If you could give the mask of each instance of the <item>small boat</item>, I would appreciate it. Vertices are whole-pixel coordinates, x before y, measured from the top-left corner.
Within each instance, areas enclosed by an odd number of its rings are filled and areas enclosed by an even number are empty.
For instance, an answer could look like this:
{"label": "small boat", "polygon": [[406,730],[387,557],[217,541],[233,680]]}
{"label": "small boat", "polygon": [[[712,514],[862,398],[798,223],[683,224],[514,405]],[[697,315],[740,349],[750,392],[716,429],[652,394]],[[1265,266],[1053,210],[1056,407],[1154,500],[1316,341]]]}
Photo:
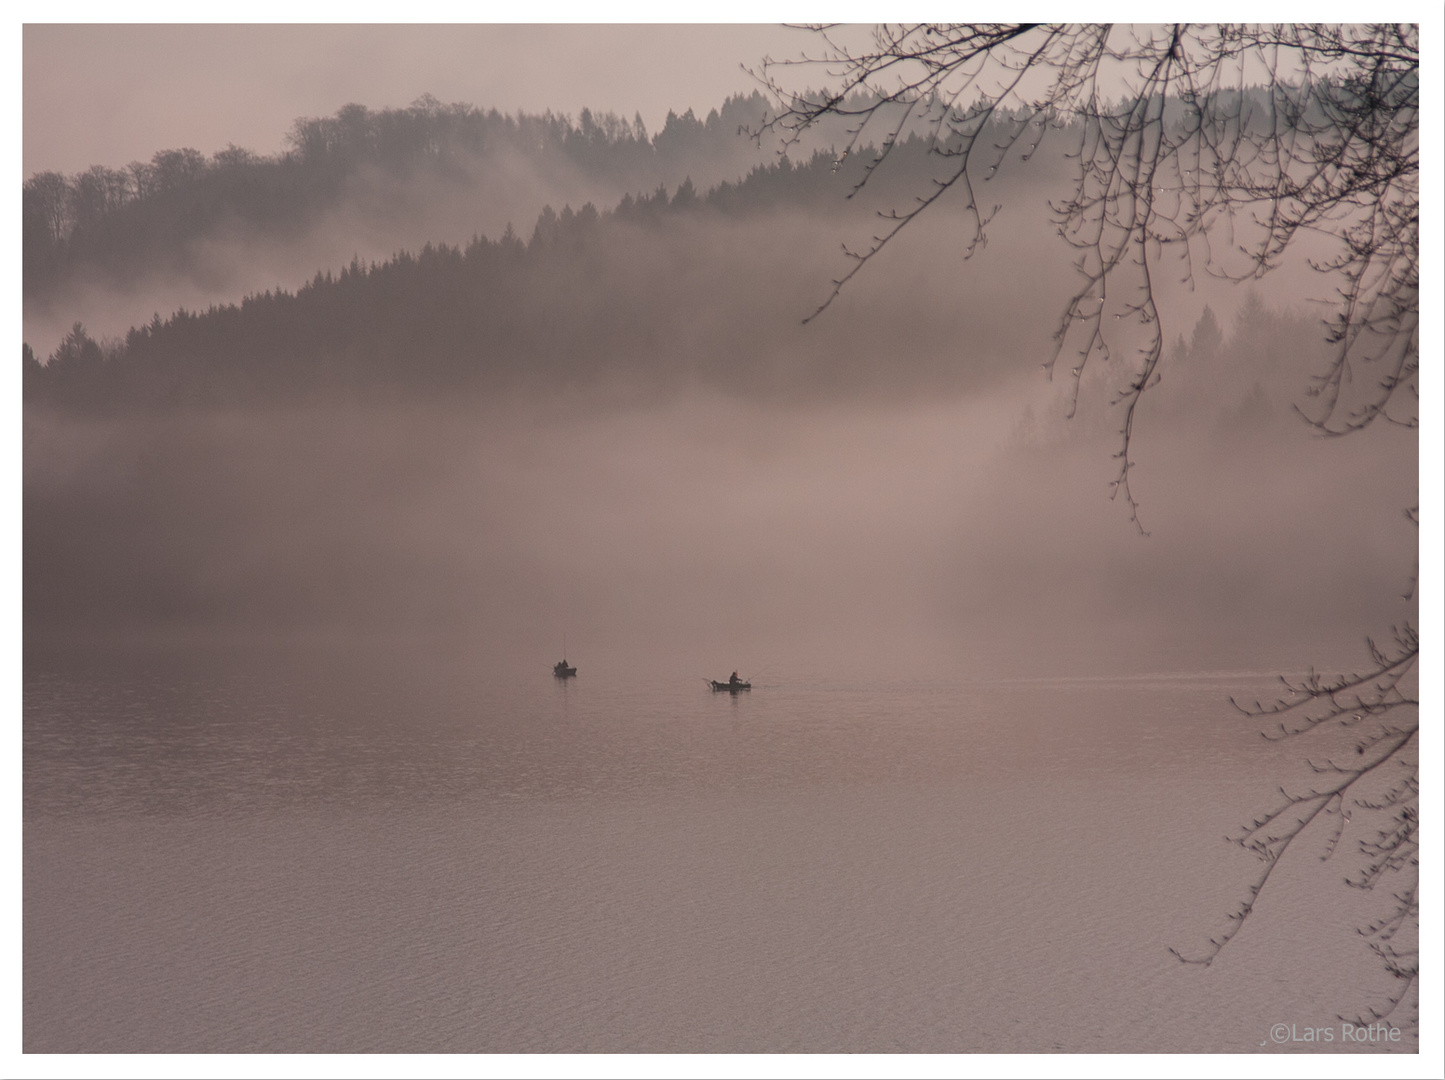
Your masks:
{"label": "small boat", "polygon": [[553,672],[555,677],[563,679],[576,676],[578,669],[574,666],[569,666],[565,659],[554,665]]}
{"label": "small boat", "polygon": [[751,683],[742,681],[723,681],[709,680],[713,691],[726,691],[734,693],[744,690],[751,690]]}

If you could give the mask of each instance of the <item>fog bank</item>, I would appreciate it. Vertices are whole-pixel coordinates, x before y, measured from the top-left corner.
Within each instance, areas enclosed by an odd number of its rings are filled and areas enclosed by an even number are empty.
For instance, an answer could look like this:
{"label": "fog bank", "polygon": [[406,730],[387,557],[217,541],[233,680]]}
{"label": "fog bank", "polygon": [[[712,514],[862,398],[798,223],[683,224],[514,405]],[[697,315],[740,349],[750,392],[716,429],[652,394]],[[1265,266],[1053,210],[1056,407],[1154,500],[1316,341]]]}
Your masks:
{"label": "fog bank", "polygon": [[598,410],[579,400],[473,407],[249,413],[139,425],[28,419],[26,435],[26,623],[35,640],[155,634],[394,639],[409,648],[473,651],[480,662],[550,663],[565,641],[574,662],[634,665],[791,667],[795,672],[926,672],[939,664],[979,674],[1191,670],[1351,661],[1354,641],[1413,613],[1402,599],[1414,554],[1414,529],[1400,512],[1414,500],[1413,438],[1393,431],[1346,441],[1312,440],[1301,427],[1183,424],[1144,433],[1134,447],[1147,537],[1138,536],[1110,495],[1112,431],[1058,420],[1046,386],[1024,379],[980,397],[891,403],[767,404],[699,389],[644,406]]}

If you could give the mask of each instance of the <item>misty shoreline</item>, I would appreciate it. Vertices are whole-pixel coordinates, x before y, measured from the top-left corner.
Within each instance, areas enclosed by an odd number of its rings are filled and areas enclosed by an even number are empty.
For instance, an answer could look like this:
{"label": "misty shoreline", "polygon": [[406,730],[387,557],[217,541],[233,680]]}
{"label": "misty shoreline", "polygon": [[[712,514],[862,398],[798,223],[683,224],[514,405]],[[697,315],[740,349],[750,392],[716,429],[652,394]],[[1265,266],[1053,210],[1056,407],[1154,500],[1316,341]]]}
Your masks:
{"label": "misty shoreline", "polygon": [[[27,302],[125,312],[155,297],[157,314],[119,338],[75,325],[46,363],[25,347],[25,521],[26,639],[35,643],[204,634],[289,638],[392,634],[554,649],[559,624],[583,618],[590,634],[645,648],[670,638],[714,642],[725,653],[768,632],[777,642],[844,635],[846,656],[945,657],[956,644],[988,665],[1146,670],[1248,667],[1254,653],[1297,668],[1322,624],[1351,627],[1328,648],[1348,657],[1356,626],[1394,623],[1414,608],[1392,602],[1417,543],[1399,508],[1419,499],[1413,435],[1372,431],[1341,451],[1312,438],[1294,410],[1327,360],[1322,325],[1299,304],[1300,274],[1285,270],[1247,292],[1204,279],[1159,283],[1157,298],[1170,312],[1158,376],[1132,420],[1138,487],[1152,539],[1141,539],[1111,495],[1133,336],[1115,330],[1116,357],[1094,357],[1075,377],[1053,338],[1075,280],[1046,201],[1062,158],[1011,164],[979,192],[1009,204],[988,223],[989,247],[967,256],[972,207],[941,200],[928,228],[905,231],[814,320],[846,258],[940,163],[926,140],[908,136],[857,200],[845,198],[868,169],[865,151],[838,160],[823,147],[767,163],[735,127],[757,95],[708,115],[675,117],[655,137],[614,117],[509,117],[428,104],[299,122],[291,157],[159,155],[129,181],[160,185],[152,196],[131,195],[30,258],[72,259],[77,277],[27,280]],[[169,214],[204,192],[243,192],[245,177],[288,177],[270,207],[287,229],[250,228],[228,210],[135,255],[134,294],[85,261],[151,212]],[[285,264],[303,284],[234,297],[237,280]],[[440,143],[379,145],[381,133],[445,132]],[[1316,529],[1339,490],[1348,504],[1325,538]],[[61,180],[72,186],[118,179],[103,169]],[[159,297],[201,296],[189,311]],[[314,181],[313,202],[287,200]]]}

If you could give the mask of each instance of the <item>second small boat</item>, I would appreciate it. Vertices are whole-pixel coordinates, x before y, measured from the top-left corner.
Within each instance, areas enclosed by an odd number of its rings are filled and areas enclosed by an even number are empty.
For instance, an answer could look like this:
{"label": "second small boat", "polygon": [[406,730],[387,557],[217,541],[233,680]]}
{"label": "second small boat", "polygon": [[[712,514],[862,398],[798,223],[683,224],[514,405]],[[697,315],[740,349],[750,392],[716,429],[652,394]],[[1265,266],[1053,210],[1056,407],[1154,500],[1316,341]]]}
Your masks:
{"label": "second small boat", "polygon": [[709,680],[713,692],[722,691],[727,691],[735,693],[739,691],[751,689],[751,683],[740,679],[735,671],[727,681]]}

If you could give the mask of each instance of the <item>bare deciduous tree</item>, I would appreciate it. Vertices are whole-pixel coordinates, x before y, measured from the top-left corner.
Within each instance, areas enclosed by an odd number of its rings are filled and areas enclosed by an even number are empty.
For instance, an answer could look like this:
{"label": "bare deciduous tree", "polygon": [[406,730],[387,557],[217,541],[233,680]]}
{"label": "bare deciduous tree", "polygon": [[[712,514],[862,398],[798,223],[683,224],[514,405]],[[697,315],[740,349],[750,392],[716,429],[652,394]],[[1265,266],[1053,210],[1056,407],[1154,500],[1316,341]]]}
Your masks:
{"label": "bare deciduous tree", "polygon": [[[978,249],[996,206],[985,210],[980,192],[1010,157],[1028,161],[1051,134],[1065,139],[1075,175],[1072,189],[1051,205],[1060,233],[1076,251],[1080,282],[1058,319],[1050,374],[1066,356],[1075,399],[1087,364],[1110,355],[1110,342],[1139,342],[1119,397],[1123,415],[1115,490],[1140,524],[1130,484],[1129,445],[1141,397],[1155,382],[1165,339],[1156,286],[1164,274],[1201,272],[1239,282],[1266,275],[1305,237],[1326,238],[1330,250],[1313,260],[1337,295],[1328,337],[1335,346],[1332,365],[1317,377],[1307,418],[1322,432],[1345,434],[1384,418],[1413,426],[1418,349],[1419,203],[1418,26],[1159,26],[989,24],[876,27],[866,47],[849,46],[828,27],[816,28],[823,48],[818,57],[764,62],[759,73],[781,106],[767,126],[793,141],[828,116],[851,121],[840,157],[871,153],[861,189],[907,131],[927,130],[947,172],[905,209],[884,212],[884,227],[836,282],[821,312],[885,245],[953,190],[959,192],[972,232],[966,249]],[[780,79],[799,65],[824,69],[837,88],[813,95],[793,95]],[[1362,388],[1353,377],[1359,368],[1379,373]]]}
{"label": "bare deciduous tree", "polygon": [[[1056,323],[1050,376],[1063,364],[1072,380],[1071,416],[1086,365],[1119,351],[1125,374],[1116,402],[1123,411],[1114,490],[1143,534],[1130,479],[1130,449],[1137,409],[1157,379],[1167,328],[1157,300],[1166,274],[1257,280],[1291,257],[1305,257],[1331,291],[1325,330],[1331,359],[1309,387],[1300,415],[1322,435],[1348,435],[1380,421],[1416,426],[1419,341],[1419,27],[1412,25],[1153,26],[986,24],[878,26],[862,37],[854,28],[815,27],[820,51],[812,57],[763,61],[758,74],[779,105],[766,127],[793,143],[832,117],[847,123],[840,158],[870,154],[857,194],[906,135],[926,133],[945,168],[908,207],[882,212],[883,227],[836,281],[816,318],[891,240],[946,197],[962,201],[969,255],[981,245],[997,206],[986,207],[981,194],[1002,166],[1031,160],[1047,140],[1063,141],[1072,183],[1050,207],[1061,236],[1074,249],[1079,281]],[[1352,887],[1401,882],[1389,914],[1360,930],[1403,986],[1373,1018],[1388,1014],[1415,985],[1419,953],[1403,942],[1418,931],[1418,703],[1413,689],[1420,642],[1407,622],[1383,648],[1369,641],[1370,665],[1360,674],[1286,681],[1282,699],[1242,710],[1279,725],[1266,738],[1306,738],[1341,727],[1356,739],[1344,762],[1310,763],[1322,782],[1299,793],[1281,789],[1282,803],[1232,837],[1264,862],[1224,934],[1190,962],[1209,963],[1239,931],[1292,843],[1320,817],[1335,818],[1321,857],[1331,856],[1352,813],[1369,821]],[[830,90],[798,94],[785,87],[800,72],[825,71]]]}
{"label": "bare deciduous tree", "polygon": [[1368,1021],[1382,1020],[1394,1010],[1414,986],[1418,973],[1418,699],[1410,686],[1418,660],[1419,644],[1416,632],[1408,626],[1394,630],[1389,645],[1368,642],[1371,665],[1363,672],[1326,679],[1312,672],[1299,681],[1283,679],[1284,695],[1272,704],[1235,705],[1248,716],[1275,720],[1275,730],[1263,733],[1267,739],[1280,740],[1345,729],[1349,736],[1343,765],[1331,757],[1307,764],[1320,781],[1303,791],[1280,790],[1280,805],[1242,827],[1231,840],[1257,856],[1263,865],[1240,904],[1229,914],[1230,927],[1196,958],[1171,949],[1184,962],[1208,965],[1240,930],[1290,845],[1319,818],[1332,819],[1320,857],[1327,859],[1335,854],[1347,824],[1357,816],[1364,837],[1356,843],[1361,863],[1345,881],[1353,888],[1372,891],[1380,883],[1405,880],[1388,914],[1359,930],[1390,973],[1403,984],[1382,1009],[1372,1010]]}

